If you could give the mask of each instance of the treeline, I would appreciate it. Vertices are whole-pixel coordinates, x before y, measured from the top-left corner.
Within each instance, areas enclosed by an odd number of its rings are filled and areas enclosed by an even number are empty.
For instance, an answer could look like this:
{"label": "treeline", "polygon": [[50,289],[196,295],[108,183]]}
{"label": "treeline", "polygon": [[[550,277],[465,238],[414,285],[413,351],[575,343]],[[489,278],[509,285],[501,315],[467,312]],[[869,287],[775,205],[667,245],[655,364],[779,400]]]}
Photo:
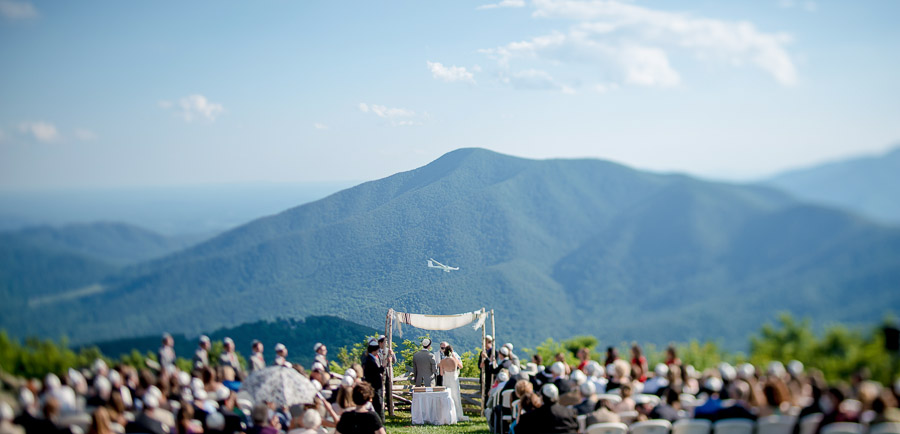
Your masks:
{"label": "treeline", "polygon": [[[699,371],[715,367],[722,361],[733,364],[747,362],[763,367],[772,361],[788,362],[799,359],[808,369],[813,368],[822,371],[826,379],[832,382],[847,381],[855,374],[865,370],[871,379],[887,384],[892,383],[900,369],[900,355],[886,349],[884,327],[893,324],[893,319],[865,328],[836,324],[825,327],[821,333],[816,333],[809,320],[798,320],[784,313],[776,323],[763,325],[759,331],[750,337],[749,353],[724,351],[717,343],[693,341],[675,344],[678,356],[684,364],[691,364]],[[87,347],[76,350],[70,349],[65,340],[57,341],[30,338],[21,343],[9,337],[5,331],[0,331],[0,370],[16,376],[41,378],[51,372],[61,376],[70,368],[86,368],[99,357],[111,365],[120,363],[140,368],[145,367],[147,359],[156,361],[156,352],[142,353],[136,349],[115,359],[107,357],[96,347]],[[534,354],[539,354],[547,364],[559,353],[563,354],[569,364],[577,365],[576,352],[582,348],[591,348],[591,358],[604,363],[605,346],[592,336],[579,336],[560,341],[550,338],[534,348],[514,348],[524,364]],[[354,363],[360,363],[369,337],[377,337],[370,332],[345,338],[356,342],[336,349],[333,345],[330,355],[332,372],[342,373]],[[392,343],[399,362],[394,367],[395,375],[401,375],[409,369],[409,363],[425,335]],[[479,377],[478,356],[481,349],[467,350],[456,348],[464,362],[462,377]],[[642,348],[651,368],[664,360],[665,349],[645,344]],[[210,362],[217,361],[222,349],[222,342],[216,339],[210,352]],[[616,345],[621,358],[630,359],[630,343]],[[190,370],[190,359],[179,358],[177,364],[182,370]]]}

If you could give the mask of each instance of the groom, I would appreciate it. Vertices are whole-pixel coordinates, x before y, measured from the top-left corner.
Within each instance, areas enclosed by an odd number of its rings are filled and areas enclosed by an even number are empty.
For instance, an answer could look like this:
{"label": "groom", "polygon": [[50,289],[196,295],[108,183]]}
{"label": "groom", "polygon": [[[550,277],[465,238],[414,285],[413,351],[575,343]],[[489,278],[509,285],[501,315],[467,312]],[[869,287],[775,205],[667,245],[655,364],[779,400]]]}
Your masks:
{"label": "groom", "polygon": [[433,387],[434,383],[435,375],[437,373],[436,362],[433,355],[430,351],[431,341],[428,337],[422,341],[422,349],[415,353],[413,357],[413,373],[415,381],[415,386]]}

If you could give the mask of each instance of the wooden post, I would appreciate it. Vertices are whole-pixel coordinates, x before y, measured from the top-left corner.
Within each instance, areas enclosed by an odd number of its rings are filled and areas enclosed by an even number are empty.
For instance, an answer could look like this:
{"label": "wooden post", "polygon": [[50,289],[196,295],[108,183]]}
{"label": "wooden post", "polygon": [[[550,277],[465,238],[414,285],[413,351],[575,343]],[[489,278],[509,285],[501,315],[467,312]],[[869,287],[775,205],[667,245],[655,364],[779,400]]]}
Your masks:
{"label": "wooden post", "polygon": [[493,338],[492,351],[491,358],[495,360],[496,360],[496,346],[499,342],[495,331],[494,310],[492,308],[490,312],[491,316],[492,334]]}
{"label": "wooden post", "polygon": [[[485,393],[485,370],[489,369],[489,360],[484,360],[484,364],[480,372],[480,382],[479,380],[480,388],[479,393],[481,396],[481,406],[482,414],[484,414],[485,404],[486,406]],[[481,359],[481,354],[486,354],[484,347],[486,340],[486,324],[482,322],[482,353],[479,354],[479,359]],[[481,309],[484,311],[484,308]]]}
{"label": "wooden post", "polygon": [[[393,358],[388,351],[388,354],[386,358],[387,364],[385,371],[386,381],[386,391],[385,389],[386,399],[382,402],[385,402],[388,408],[388,415],[394,417],[393,389],[392,362]],[[387,315],[386,324],[386,329],[387,349],[392,350],[392,329],[394,310],[390,308]]]}

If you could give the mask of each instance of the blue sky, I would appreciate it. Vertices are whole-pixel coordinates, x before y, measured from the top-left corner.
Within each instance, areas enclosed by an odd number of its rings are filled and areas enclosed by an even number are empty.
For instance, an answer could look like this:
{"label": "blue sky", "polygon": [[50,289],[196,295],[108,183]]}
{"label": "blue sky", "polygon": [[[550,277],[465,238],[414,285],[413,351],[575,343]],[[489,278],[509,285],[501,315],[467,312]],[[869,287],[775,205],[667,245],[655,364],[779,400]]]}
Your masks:
{"label": "blue sky", "polygon": [[0,190],[23,190],[231,183],[369,180],[418,167],[455,148],[476,146],[525,157],[598,157],[657,171],[678,171],[708,177],[745,181],[786,169],[859,154],[882,152],[900,142],[900,26],[900,2],[770,1],[723,2],[518,0],[433,2],[197,1],[188,2],[62,1],[0,0]]}

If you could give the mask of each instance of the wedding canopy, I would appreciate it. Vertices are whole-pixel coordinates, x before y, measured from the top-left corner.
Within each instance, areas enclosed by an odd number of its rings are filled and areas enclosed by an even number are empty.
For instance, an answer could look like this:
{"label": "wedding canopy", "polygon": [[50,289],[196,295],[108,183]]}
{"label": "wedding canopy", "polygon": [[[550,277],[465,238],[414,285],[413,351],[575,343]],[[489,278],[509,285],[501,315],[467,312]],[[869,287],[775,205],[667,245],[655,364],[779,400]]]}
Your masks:
{"label": "wedding canopy", "polygon": [[[484,342],[486,331],[485,322],[489,315],[491,319],[492,335],[495,336],[493,310],[482,309],[461,314],[443,315],[431,315],[400,312],[389,309],[386,321],[386,335],[388,348],[391,348],[394,323],[396,323],[398,335],[402,337],[402,323],[418,328],[428,330],[450,330],[460,328],[473,323],[473,329],[482,329],[482,342]],[[387,389],[385,401],[387,405],[389,414],[393,417],[393,376],[391,359],[388,358],[386,381]],[[484,379],[482,373],[482,384]]]}

